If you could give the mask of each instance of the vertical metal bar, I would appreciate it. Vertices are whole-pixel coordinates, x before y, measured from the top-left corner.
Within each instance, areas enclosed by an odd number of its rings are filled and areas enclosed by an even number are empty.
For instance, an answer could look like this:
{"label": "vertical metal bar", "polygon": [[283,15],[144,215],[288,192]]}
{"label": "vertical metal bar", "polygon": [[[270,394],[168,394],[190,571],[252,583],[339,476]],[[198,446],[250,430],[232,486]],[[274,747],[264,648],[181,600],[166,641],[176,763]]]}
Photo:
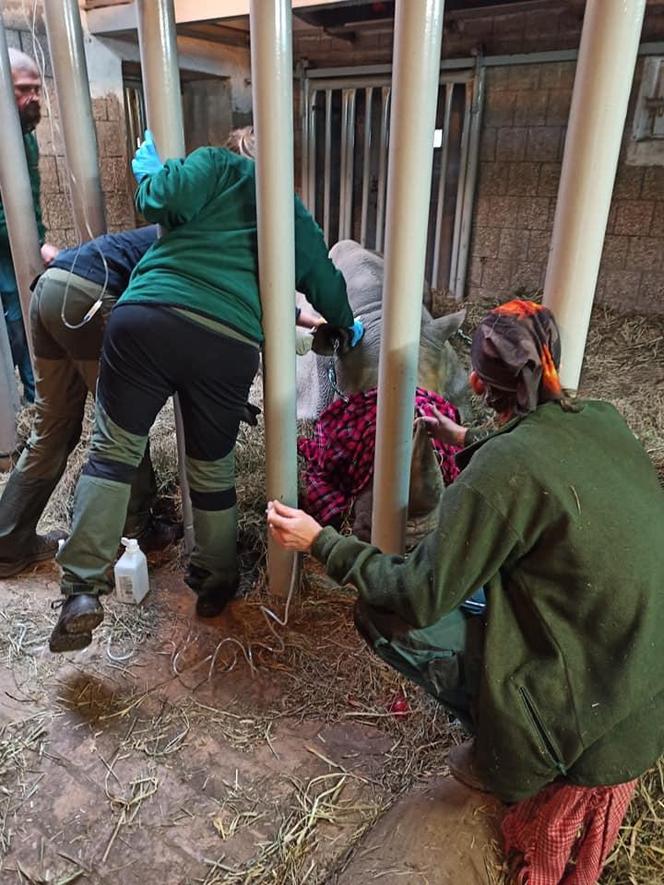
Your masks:
{"label": "vertical metal bar", "polygon": [[330,244],[330,205],[331,183],[331,144],[332,122],[332,90],[329,89],[325,91],[325,130],[324,153],[324,175],[323,214],[324,222],[323,227],[326,244]]}
{"label": "vertical metal bar", "polygon": [[0,133],[0,187],[8,230],[12,259],[19,290],[22,313],[30,355],[33,359],[29,311],[31,294],[30,286],[35,277],[44,270],[41,254],[30,180],[22,131],[16,104],[4,26],[0,16]]}
{"label": "vertical metal bar", "polygon": [[385,552],[402,552],[405,540],[416,384],[432,171],[433,145],[438,91],[444,0],[396,0],[393,73],[394,102],[391,126],[382,328],[380,349],[372,541]]}
{"label": "vertical metal bar", "polygon": [[345,208],[344,224],[345,238],[351,238],[353,233],[352,220],[353,197],[354,187],[354,165],[355,131],[356,89],[350,89],[348,99],[348,109],[346,121],[346,133],[345,142],[347,154],[346,159],[346,175],[342,183],[345,187],[346,196],[344,204]]}
{"label": "vertical metal bar", "polygon": [[[156,146],[162,160],[184,157],[185,147],[173,0],[137,0],[137,15],[141,63],[147,121],[155,139]],[[185,547],[188,553],[192,552],[194,545],[193,514],[186,468],[186,456],[183,419],[177,395],[174,399],[174,407],[178,460],[178,470],[182,502]]]}
{"label": "vertical metal bar", "polygon": [[74,222],[79,240],[93,239],[106,231],[105,209],[99,169],[99,158],[83,39],[78,0],[50,0],[44,7],[45,19],[68,170],[69,190]]}
{"label": "vertical metal bar", "polygon": [[465,104],[461,141],[459,167],[459,175],[456,200],[449,282],[449,288],[453,295],[457,298],[456,284],[462,211],[463,207],[463,198],[466,178],[472,98],[472,83],[466,83],[465,90]]}
{"label": "vertical metal bar", "polygon": [[440,165],[437,198],[433,256],[433,264],[431,276],[431,287],[439,288],[440,258],[442,228],[446,190],[446,184],[449,153],[450,125],[454,83],[444,84],[445,98],[445,104]]}
{"label": "vertical metal bar", "polygon": [[347,145],[350,94],[350,90],[342,89],[342,100],[340,142],[340,176],[339,199],[339,217],[338,240],[343,240],[347,238],[346,223],[346,212],[347,190],[346,183],[348,172],[348,152]]}
{"label": "vertical metal bar", "polygon": [[368,212],[370,173],[372,121],[372,109],[373,87],[367,87],[365,90],[365,116],[363,154],[361,219],[360,241],[362,246],[366,246],[366,239]]}
{"label": "vertical metal bar", "polygon": [[482,113],[484,97],[485,69],[480,65],[478,60],[477,72],[473,87],[473,94],[470,129],[468,152],[466,162],[466,169],[457,263],[454,291],[457,300],[461,300],[465,293],[465,284],[471,233],[474,198],[477,175]]}
{"label": "vertical metal bar", "polygon": [[[295,294],[294,241],[291,0],[251,0],[250,15],[253,104],[256,133],[256,181],[260,286],[265,334],[264,362],[267,477],[267,496],[295,506],[297,499],[296,421],[295,394]],[[269,536],[268,545],[268,575],[271,592],[285,597],[297,579],[297,555],[280,548]]]}
{"label": "vertical metal bar", "polygon": [[309,142],[309,79],[306,74],[306,70],[299,65],[300,77],[300,107],[301,129],[301,190],[303,202],[308,209],[310,205],[309,184],[309,165],[310,161]]}
{"label": "vertical metal bar", "polygon": [[317,181],[316,174],[317,160],[316,141],[316,122],[315,111],[318,93],[316,89],[310,92],[307,112],[309,119],[308,127],[309,135],[309,145],[308,150],[309,156],[308,177],[308,210],[315,218],[316,208],[316,187]]}
{"label": "vertical metal bar", "polygon": [[391,87],[383,87],[381,91],[381,122],[380,131],[379,164],[377,203],[376,236],[375,247],[377,251],[382,252],[384,235],[386,185],[389,137],[389,128]]}
{"label": "vertical metal bar", "polygon": [[562,347],[561,380],[564,387],[575,390],[578,386],[612,194],[645,8],[645,0],[633,0],[629,3],[605,3],[598,0],[588,0],[584,17],[555,216],[551,247],[544,288],[544,303],[551,308],[560,326]]}

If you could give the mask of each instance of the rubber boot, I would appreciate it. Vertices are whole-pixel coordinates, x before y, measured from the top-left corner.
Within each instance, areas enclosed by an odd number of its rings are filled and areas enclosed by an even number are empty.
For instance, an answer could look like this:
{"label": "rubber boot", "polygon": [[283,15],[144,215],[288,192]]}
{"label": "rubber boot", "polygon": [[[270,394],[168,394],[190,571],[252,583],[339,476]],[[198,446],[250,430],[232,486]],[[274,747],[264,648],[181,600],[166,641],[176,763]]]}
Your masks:
{"label": "rubber boot", "polygon": [[79,650],[86,647],[91,643],[92,632],[103,620],[104,612],[98,598],[90,594],[77,594],[66,597],[62,605],[59,617],[49,640],[49,647],[51,652],[56,653]]}

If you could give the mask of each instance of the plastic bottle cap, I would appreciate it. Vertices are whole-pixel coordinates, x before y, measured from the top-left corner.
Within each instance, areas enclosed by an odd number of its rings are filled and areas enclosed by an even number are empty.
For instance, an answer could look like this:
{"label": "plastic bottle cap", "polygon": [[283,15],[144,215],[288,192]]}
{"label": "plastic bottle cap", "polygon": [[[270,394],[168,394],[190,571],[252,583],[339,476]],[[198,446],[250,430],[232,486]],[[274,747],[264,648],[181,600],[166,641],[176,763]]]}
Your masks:
{"label": "plastic bottle cap", "polygon": [[128,550],[133,551],[139,549],[137,539],[133,538],[129,539],[122,537],[121,542]]}

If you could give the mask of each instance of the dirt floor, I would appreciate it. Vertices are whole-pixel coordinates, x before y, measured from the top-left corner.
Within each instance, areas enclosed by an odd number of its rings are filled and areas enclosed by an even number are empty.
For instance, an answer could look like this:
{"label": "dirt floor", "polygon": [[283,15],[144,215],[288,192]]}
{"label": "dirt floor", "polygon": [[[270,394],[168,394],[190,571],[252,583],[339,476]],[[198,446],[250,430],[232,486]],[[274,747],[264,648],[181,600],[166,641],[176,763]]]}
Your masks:
{"label": "dirt floor", "polygon": [[[48,653],[47,638],[58,612],[49,606],[58,594],[58,570],[51,563],[0,584],[0,883],[78,883],[109,885],[216,885],[303,884],[480,885],[505,882],[496,841],[500,807],[446,778],[446,748],[466,738],[461,729],[421,693],[369,655],[352,627],[353,594],[330,583],[310,561],[305,568],[302,589],[285,628],[276,624],[263,607],[282,615],[283,605],[265,597],[262,561],[264,529],[263,442],[258,428],[242,435],[238,469],[247,596],[214,621],[197,621],[177,555],[152,561],[152,591],[141,608],[108,601],[106,619],[90,649],[59,658]],[[583,390],[616,401],[664,477],[664,323],[598,310],[593,318]],[[645,776],[602,880],[605,885],[653,885],[664,881],[664,774],[661,766]],[[167,420],[153,440],[157,466],[167,490],[173,478],[172,434]],[[47,515],[46,524],[65,520],[80,453]],[[394,700],[406,715],[394,715]]]}

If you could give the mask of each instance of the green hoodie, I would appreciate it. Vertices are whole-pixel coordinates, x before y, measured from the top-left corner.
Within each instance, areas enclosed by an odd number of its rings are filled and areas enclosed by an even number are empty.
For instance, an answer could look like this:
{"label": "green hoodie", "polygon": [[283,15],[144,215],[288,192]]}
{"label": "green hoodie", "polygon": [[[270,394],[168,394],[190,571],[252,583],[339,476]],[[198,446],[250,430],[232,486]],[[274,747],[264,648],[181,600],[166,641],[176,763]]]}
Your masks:
{"label": "green hoodie", "polygon": [[477,761],[491,788],[505,801],[518,801],[535,793],[560,774],[580,785],[616,784],[634,778],[653,764],[664,750],[664,495],[649,459],[616,410],[605,402],[587,402],[579,413],[564,412],[556,402],[544,405],[462,452],[463,471],[441,498],[438,527],[406,558],[384,555],[374,547],[325,527],[312,550],[339,583],[354,585],[369,606],[394,614],[416,628],[431,625],[484,585],[488,601],[483,673],[477,712]]}
{"label": "green hoodie", "polygon": [[[263,341],[262,315],[258,286],[258,258],[254,162],[222,148],[205,147],[195,151],[183,160],[167,160],[161,170],[142,180],[136,195],[136,206],[148,221],[161,224],[167,232],[146,254],[135,269],[128,287],[118,303],[136,302],[184,308],[219,321],[257,341]],[[297,288],[305,294],[316,309],[334,326],[350,327],[354,316],[348,303],[344,278],[328,258],[326,245],[321,231],[299,200],[295,197],[295,260]]]}

